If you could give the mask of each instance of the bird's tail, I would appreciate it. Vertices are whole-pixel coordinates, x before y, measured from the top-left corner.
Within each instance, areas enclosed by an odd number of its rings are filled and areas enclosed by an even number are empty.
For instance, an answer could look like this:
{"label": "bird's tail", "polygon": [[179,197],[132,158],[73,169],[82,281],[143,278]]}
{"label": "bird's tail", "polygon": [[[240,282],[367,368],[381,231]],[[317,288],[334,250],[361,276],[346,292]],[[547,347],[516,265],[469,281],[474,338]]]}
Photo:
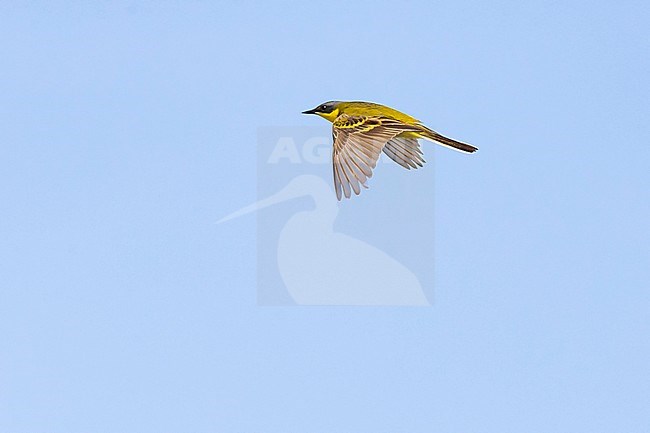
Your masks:
{"label": "bird's tail", "polygon": [[469,144],[463,143],[444,136],[426,127],[422,126],[422,137],[428,139],[437,143],[443,146],[465,153],[472,153],[477,152],[478,148]]}

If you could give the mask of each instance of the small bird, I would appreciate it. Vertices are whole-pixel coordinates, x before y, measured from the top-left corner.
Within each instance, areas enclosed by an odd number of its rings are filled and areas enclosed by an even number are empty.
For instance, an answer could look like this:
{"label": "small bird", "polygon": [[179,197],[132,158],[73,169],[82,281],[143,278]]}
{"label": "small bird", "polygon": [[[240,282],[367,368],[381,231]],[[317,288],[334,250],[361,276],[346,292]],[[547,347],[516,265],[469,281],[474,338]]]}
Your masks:
{"label": "small bird", "polygon": [[407,169],[422,167],[425,162],[423,158],[418,139],[426,139],[446,147],[465,153],[473,153],[479,149],[474,146],[448,138],[426,127],[418,120],[406,114],[389,107],[374,103],[357,101],[348,102],[342,101],[328,101],[313,109],[305,111],[302,114],[316,114],[332,122],[333,146],[333,173],[335,190],[338,201],[344,196],[350,199],[352,191],[358,196],[361,190],[360,186],[367,188],[366,181],[370,178],[382,151],[395,162]]}

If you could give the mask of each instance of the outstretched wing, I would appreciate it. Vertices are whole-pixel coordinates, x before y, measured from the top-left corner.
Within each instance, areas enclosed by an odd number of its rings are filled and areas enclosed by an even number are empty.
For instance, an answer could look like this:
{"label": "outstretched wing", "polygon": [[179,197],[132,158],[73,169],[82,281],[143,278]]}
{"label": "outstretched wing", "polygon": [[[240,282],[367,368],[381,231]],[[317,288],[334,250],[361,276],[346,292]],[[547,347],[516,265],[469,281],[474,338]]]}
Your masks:
{"label": "outstretched wing", "polygon": [[362,186],[366,187],[366,180],[372,176],[372,171],[375,167],[380,154],[386,144],[403,132],[420,130],[417,126],[405,124],[392,118],[341,115],[333,123],[333,170],[334,182],[337,199],[341,201],[342,195],[350,199],[352,191],[358,195]]}
{"label": "outstretched wing", "polygon": [[386,143],[382,151],[395,162],[407,169],[422,167],[425,162],[423,158],[423,154],[418,141],[416,138],[408,138],[397,136]]}

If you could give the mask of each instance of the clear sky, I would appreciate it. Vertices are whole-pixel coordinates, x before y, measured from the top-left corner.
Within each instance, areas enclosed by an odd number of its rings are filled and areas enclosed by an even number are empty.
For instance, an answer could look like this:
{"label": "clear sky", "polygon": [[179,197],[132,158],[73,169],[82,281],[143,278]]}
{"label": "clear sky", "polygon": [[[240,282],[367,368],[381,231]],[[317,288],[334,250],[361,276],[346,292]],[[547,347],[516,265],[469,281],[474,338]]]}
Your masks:
{"label": "clear sky", "polygon": [[[0,4],[0,427],[1,433],[286,432],[517,432],[649,432],[650,423],[650,12],[646,2],[326,2],[15,2]],[[298,113],[329,99],[375,100],[405,110],[434,128],[479,146],[478,154],[466,155],[425,147],[429,162],[420,176],[435,174],[435,184],[422,182],[435,206],[435,236],[411,236],[407,242],[435,244],[435,292],[429,308],[260,306],[257,302],[256,218],[252,215],[218,225],[215,221],[257,199],[258,128],[272,126],[320,127],[327,137],[326,121]],[[363,212],[364,203],[391,197],[385,207],[397,207],[402,183],[419,175],[382,165],[364,195],[342,204],[339,219],[383,218],[389,231],[394,222],[383,214]],[[329,179],[328,165],[313,165],[314,174]],[[306,200],[288,205],[309,207]]]}

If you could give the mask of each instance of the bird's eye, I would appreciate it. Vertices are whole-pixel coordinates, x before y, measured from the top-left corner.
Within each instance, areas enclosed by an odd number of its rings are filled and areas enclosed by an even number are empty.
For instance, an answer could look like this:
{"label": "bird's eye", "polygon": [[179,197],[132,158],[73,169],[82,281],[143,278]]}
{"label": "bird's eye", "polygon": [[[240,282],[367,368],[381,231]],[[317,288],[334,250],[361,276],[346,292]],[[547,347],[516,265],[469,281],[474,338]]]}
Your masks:
{"label": "bird's eye", "polygon": [[327,106],[326,105],[322,105],[321,108],[324,112],[327,108]]}

